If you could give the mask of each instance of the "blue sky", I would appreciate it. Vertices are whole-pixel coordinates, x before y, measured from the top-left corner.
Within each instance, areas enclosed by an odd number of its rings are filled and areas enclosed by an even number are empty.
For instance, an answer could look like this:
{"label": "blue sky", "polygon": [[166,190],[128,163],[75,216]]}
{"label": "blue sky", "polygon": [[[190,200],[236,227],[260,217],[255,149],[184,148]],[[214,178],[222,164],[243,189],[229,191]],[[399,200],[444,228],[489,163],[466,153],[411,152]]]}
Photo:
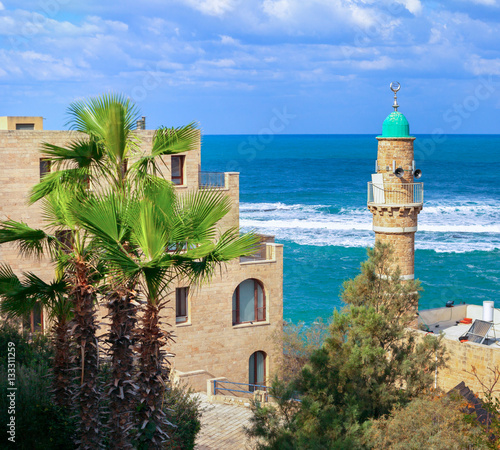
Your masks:
{"label": "blue sky", "polygon": [[396,79],[402,86],[398,99],[414,133],[500,133],[500,0],[451,0],[447,1],[393,0],[125,0],[118,2],[89,0],[82,2],[67,0],[0,0],[0,115],[43,115],[46,129],[65,128],[67,106],[74,100],[111,91],[124,93],[134,99],[147,120],[148,128],[179,125],[198,120],[205,134],[312,133],[380,133],[383,119],[391,112],[392,96],[388,84]]}

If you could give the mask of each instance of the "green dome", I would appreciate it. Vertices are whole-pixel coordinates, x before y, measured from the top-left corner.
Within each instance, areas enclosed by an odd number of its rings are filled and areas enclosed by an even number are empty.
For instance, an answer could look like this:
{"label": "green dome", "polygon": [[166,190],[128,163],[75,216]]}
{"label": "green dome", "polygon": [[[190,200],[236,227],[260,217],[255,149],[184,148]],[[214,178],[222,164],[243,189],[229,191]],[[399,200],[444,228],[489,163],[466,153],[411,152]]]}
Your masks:
{"label": "green dome", "polygon": [[410,137],[409,130],[409,124],[405,116],[401,113],[397,111],[394,111],[387,117],[383,123],[383,130],[382,137]]}

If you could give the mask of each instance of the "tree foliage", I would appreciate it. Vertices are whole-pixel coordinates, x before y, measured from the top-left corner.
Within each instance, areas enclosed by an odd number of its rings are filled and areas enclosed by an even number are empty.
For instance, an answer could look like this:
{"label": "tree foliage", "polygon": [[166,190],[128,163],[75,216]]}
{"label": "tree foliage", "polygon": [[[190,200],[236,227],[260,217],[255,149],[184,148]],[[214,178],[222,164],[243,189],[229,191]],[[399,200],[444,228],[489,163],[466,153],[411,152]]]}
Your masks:
{"label": "tree foliage", "polygon": [[[171,338],[171,332],[163,329],[159,316],[174,280],[182,279],[193,284],[209,281],[217,268],[227,261],[254,253],[257,239],[252,233],[240,234],[239,229],[219,230],[218,223],[231,209],[230,199],[223,192],[211,189],[195,190],[179,195],[161,171],[166,167],[166,156],[189,151],[198,147],[199,131],[194,123],[178,128],[160,128],[154,134],[150,151],[145,151],[135,130],[138,111],[131,101],[122,95],[108,94],[73,103],[69,108],[70,126],[80,133],[65,147],[44,143],[42,154],[57,170],[44,176],[31,192],[30,203],[41,201],[45,229],[34,229],[25,223],[9,220],[0,223],[0,243],[16,242],[23,255],[49,258],[56,268],[56,279],[64,284],[65,292],[58,298],[68,305],[72,318],[71,327],[66,319],[55,342],[66,348],[65,355],[72,351],[70,373],[74,374],[78,386],[72,404],[79,415],[77,445],[82,449],[102,448],[104,428],[101,408],[106,401],[109,409],[110,444],[115,448],[130,449],[134,444],[146,448],[161,448],[168,437],[166,429],[171,425],[163,408],[163,401],[169,373],[164,347]],[[106,338],[112,365],[112,376],[103,399],[99,357],[99,340],[97,335],[96,306],[100,298],[107,302],[111,326]],[[7,307],[12,296],[11,284],[24,285],[8,267],[0,267],[0,273],[8,282],[0,282],[0,296]],[[16,295],[16,307],[25,310],[33,306],[25,295]],[[51,287],[40,281],[46,291]]]}
{"label": "tree foliage", "polygon": [[430,448],[438,450],[468,449],[470,444],[474,442],[474,449],[486,448],[483,441],[484,433],[482,428],[476,420],[467,421],[464,415],[464,409],[465,405],[463,399],[455,399],[448,396],[426,396],[414,400],[404,407],[398,407],[393,410],[390,416],[385,416],[372,422],[367,430],[363,439],[363,444],[368,448],[376,450],[388,449],[397,450],[419,450],[423,448]]}
{"label": "tree foliage", "polygon": [[290,382],[296,378],[300,373],[303,366],[307,363],[314,352],[320,348],[328,333],[328,323],[321,318],[317,318],[311,326],[302,321],[296,324],[289,322],[284,322],[283,326],[283,330],[277,330],[273,337],[276,346],[283,349],[283,356],[277,374],[280,379],[286,382]]}
{"label": "tree foliage", "polygon": [[[389,246],[377,242],[374,249],[368,250],[369,259],[362,264],[360,274],[352,280],[345,282],[342,297],[347,306],[341,311],[335,311],[329,330],[329,335],[320,349],[316,350],[302,370],[300,376],[286,392],[295,391],[300,394],[301,404],[290,420],[283,420],[272,436],[267,436],[262,448],[289,448],[293,449],[334,448],[353,448],[360,445],[359,440],[369,420],[379,418],[388,413],[396,406],[403,406],[430,388],[433,382],[435,369],[445,364],[445,356],[440,337],[430,336],[420,339],[408,327],[415,317],[420,287],[417,281],[401,281],[399,270],[394,270],[393,252]],[[249,434],[258,436],[255,420]],[[276,421],[272,414],[264,415],[265,420]],[[255,410],[257,416],[262,413],[257,404]],[[277,398],[281,392],[275,392]]]}

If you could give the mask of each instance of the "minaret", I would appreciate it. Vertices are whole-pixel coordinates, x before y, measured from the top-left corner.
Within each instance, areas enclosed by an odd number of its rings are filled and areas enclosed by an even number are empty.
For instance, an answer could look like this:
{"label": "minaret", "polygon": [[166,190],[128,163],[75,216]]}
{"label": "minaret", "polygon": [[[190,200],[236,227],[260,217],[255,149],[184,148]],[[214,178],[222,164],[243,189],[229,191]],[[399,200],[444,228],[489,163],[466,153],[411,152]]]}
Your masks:
{"label": "minaret", "polygon": [[400,88],[400,83],[394,82],[389,86],[394,93],[394,111],[384,120],[382,136],[378,136],[378,154],[375,166],[376,174],[372,175],[372,182],[368,184],[368,207],[373,215],[373,227],[376,241],[391,243],[395,251],[395,257],[401,271],[401,278],[405,280],[414,279],[414,239],[417,228],[417,218],[423,204],[423,183],[417,183],[413,180],[421,177],[421,171],[415,168],[413,144],[414,138],[409,135],[409,123],[403,114],[398,111],[397,94]]}

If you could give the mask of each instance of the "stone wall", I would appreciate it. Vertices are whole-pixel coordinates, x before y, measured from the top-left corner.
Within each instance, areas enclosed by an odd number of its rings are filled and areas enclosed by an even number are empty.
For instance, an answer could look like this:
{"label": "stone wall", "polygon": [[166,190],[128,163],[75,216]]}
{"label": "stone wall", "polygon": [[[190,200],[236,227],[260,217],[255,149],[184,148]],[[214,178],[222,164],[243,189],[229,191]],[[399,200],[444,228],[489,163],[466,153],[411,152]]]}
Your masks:
{"label": "stone wall", "polygon": [[[249,358],[253,352],[262,351],[266,353],[266,374],[270,377],[282,353],[274,345],[272,337],[275,332],[282,329],[283,286],[283,247],[277,244],[267,244],[272,247],[267,260],[245,262],[233,261],[220,267],[209,284],[190,288],[189,303],[189,319],[187,323],[176,324],[175,311],[175,288],[188,285],[181,282],[172,285],[168,306],[162,319],[165,330],[174,331],[176,342],[168,350],[176,354],[172,364],[175,369],[192,374],[183,379],[192,379],[194,388],[202,386],[206,377],[224,376],[233,381],[248,382]],[[40,179],[41,144],[45,142],[64,147],[73,139],[79,136],[77,132],[61,131],[0,131],[0,220],[11,219],[25,222],[34,228],[43,226],[40,203],[27,207],[27,200],[31,189]],[[255,278],[263,284],[266,296],[267,315],[265,321],[232,326],[232,296],[239,283],[248,278]],[[35,260],[20,257],[17,246],[3,244],[0,248],[0,263],[10,264],[18,275],[25,271],[32,271],[48,282],[53,277],[53,268],[47,260]],[[231,199],[231,209],[219,224],[219,233],[239,225],[239,173],[230,172],[224,174],[225,186],[218,190]],[[200,142],[197,148],[185,154],[185,184],[175,188],[180,195],[199,189],[200,151]],[[153,130],[139,130],[135,133],[141,140],[138,149],[138,154],[149,151],[154,134]],[[170,156],[163,158],[162,175],[170,180]],[[105,308],[101,306],[99,315],[101,321],[106,314]],[[100,332],[107,332],[104,325]]]}
{"label": "stone wall", "polygon": [[[412,173],[407,171],[411,166],[414,158],[413,142],[416,138],[389,138],[377,137],[378,143],[378,150],[377,161],[379,168],[378,173],[383,173],[384,177],[384,183],[395,183],[393,182],[409,183],[413,182],[413,177]],[[393,161],[395,161],[396,167],[402,167],[405,171],[403,178],[397,178],[393,172]]]}
{"label": "stone wall", "polygon": [[[495,344],[487,346],[470,342],[466,342],[462,343],[457,340],[445,338],[442,341],[446,348],[448,358],[447,367],[438,371],[437,376],[437,387],[447,392],[463,381],[471,389],[481,397],[484,393],[481,385],[475,376],[468,372],[472,372],[472,367],[476,368],[480,378],[488,386],[492,381],[492,374],[490,370],[496,367],[500,368],[500,347]],[[423,337],[426,333],[422,331],[416,331]],[[495,393],[498,397],[499,392]]]}
{"label": "stone wall", "polygon": [[376,232],[375,237],[376,241],[390,244],[394,250],[394,256],[401,271],[401,276],[414,275],[414,237],[415,233],[388,233]]}
{"label": "stone wall", "polygon": [[[384,184],[383,203],[379,204],[372,203],[368,206],[373,215],[373,226],[376,241],[392,244],[395,252],[396,264],[400,267],[402,279],[414,279],[414,235],[417,229],[418,214],[421,209],[421,205],[414,204],[413,180],[412,165],[414,156],[413,147],[414,138],[386,138],[378,137],[377,173],[382,174]],[[394,168],[404,168],[404,175],[399,179],[394,173]]]}
{"label": "stone wall", "polygon": [[[281,349],[277,348],[273,335],[282,330],[283,316],[283,294],[282,290],[283,276],[283,246],[279,244],[267,244],[275,247],[276,260],[272,260],[241,263],[237,261],[230,262],[218,272],[211,282],[198,288],[191,287],[189,298],[189,317],[187,323],[175,323],[175,289],[168,297],[170,307],[166,309],[163,318],[166,327],[175,333],[175,342],[169,349],[175,356],[172,360],[173,369],[184,372],[202,370],[211,373],[215,377],[225,376],[231,381],[249,383],[249,358],[256,351],[266,352],[266,375],[269,380],[277,369],[276,365],[281,357]],[[266,321],[249,323],[232,325],[232,297],[237,286],[243,281],[250,278],[258,279],[264,287],[266,302]],[[182,282],[175,285],[181,287]]]}

